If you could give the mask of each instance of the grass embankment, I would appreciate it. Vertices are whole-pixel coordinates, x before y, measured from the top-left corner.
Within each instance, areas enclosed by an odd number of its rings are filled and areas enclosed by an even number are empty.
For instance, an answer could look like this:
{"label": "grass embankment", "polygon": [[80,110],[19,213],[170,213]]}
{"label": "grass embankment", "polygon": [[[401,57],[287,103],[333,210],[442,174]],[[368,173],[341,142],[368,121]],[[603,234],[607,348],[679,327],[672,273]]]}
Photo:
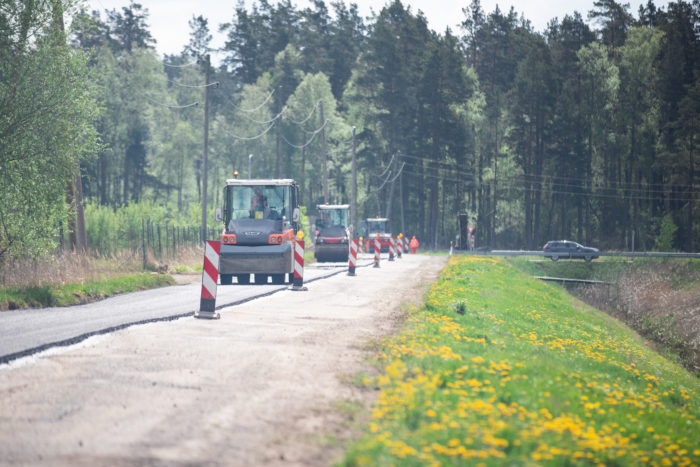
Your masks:
{"label": "grass embankment", "polygon": [[587,303],[622,320],[636,331],[656,344],[658,350],[700,376],[700,322],[696,319],[700,304],[700,261],[693,259],[649,259],[621,260],[617,258],[605,258],[589,263],[578,261],[537,261],[518,258],[508,260],[515,266],[531,275],[601,280],[611,285],[563,285],[567,290]]}
{"label": "grass embankment", "polygon": [[71,283],[58,286],[50,285],[0,288],[0,310],[7,310],[36,307],[66,306],[90,302],[106,298],[117,294],[160,287],[175,284],[174,280],[171,276],[163,274],[142,273],[101,280],[91,280],[80,283]]}
{"label": "grass embankment", "polygon": [[604,257],[591,262],[586,262],[574,260],[562,260],[555,262],[548,260],[534,260],[520,257],[507,260],[518,268],[532,275],[573,278],[578,279],[600,280],[610,282],[616,282],[623,276],[632,274],[636,276],[641,276],[651,271],[661,272],[673,288],[680,289],[691,287],[700,281],[700,261],[693,259],[659,258],[636,258],[632,260],[626,260],[618,258]]}
{"label": "grass embankment", "polygon": [[344,465],[524,465],[535,464],[562,465],[590,464],[623,465],[696,465],[700,463],[700,382],[686,371],[650,350],[635,333],[614,319],[572,298],[563,290],[530,278],[501,260],[463,256],[451,258],[439,281],[429,290],[424,307],[410,311],[405,331],[387,340],[379,361],[384,365],[384,374],[365,384],[376,384],[380,391],[367,434],[347,452]]}

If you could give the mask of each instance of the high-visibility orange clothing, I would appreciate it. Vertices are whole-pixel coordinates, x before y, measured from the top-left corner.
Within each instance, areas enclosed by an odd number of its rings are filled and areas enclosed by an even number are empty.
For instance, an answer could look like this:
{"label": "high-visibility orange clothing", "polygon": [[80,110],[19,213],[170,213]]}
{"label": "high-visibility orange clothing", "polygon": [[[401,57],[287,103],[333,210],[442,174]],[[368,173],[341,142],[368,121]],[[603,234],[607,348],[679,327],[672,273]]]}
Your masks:
{"label": "high-visibility orange clothing", "polygon": [[419,243],[417,239],[416,239],[414,235],[411,240],[409,245],[411,249],[411,253],[414,254],[415,254],[418,247],[419,247]]}

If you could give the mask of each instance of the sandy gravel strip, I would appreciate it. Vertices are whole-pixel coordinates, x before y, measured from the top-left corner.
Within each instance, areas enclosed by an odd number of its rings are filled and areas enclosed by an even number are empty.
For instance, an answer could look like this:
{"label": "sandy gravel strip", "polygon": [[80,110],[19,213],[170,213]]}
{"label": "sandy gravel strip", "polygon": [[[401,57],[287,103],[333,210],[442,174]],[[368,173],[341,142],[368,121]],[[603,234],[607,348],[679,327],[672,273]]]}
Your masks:
{"label": "sandy gravel strip", "polygon": [[372,403],[375,393],[355,387],[349,382],[358,371],[372,371],[365,359],[372,357],[371,343],[395,330],[403,318],[402,304],[416,303],[447,261],[444,257],[406,255],[399,261],[382,263],[381,269],[361,268],[355,278],[341,274],[309,284],[307,293],[287,291],[220,311],[222,319],[213,321],[188,318],[133,327],[60,351],[50,352],[28,362],[0,367],[0,465],[23,465],[328,465],[342,456],[342,444],[352,433],[348,407]]}

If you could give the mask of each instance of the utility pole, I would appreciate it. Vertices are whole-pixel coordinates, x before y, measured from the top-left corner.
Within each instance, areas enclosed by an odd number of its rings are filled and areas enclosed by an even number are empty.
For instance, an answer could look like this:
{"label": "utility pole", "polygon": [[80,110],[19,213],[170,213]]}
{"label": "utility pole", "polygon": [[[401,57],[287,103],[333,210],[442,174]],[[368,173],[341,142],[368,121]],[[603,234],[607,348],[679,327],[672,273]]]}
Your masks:
{"label": "utility pole", "polygon": [[202,163],[203,177],[202,204],[202,214],[201,237],[202,242],[206,241],[207,231],[207,183],[208,161],[208,102],[210,78],[210,56],[208,53],[205,57],[205,88],[204,111],[204,129],[203,152],[203,159]]}
{"label": "utility pole", "polygon": [[351,221],[353,228],[353,237],[356,237],[357,227],[357,205],[356,207],[357,199],[357,182],[356,159],[355,133],[356,129],[354,125],[352,128],[352,175],[351,198]]}
{"label": "utility pole", "polygon": [[324,203],[328,203],[329,195],[328,189],[327,166],[326,142],[325,135],[325,124],[323,106],[323,102],[319,100],[321,127],[322,153],[323,157],[323,162],[322,166],[323,174],[323,183],[324,199]]}

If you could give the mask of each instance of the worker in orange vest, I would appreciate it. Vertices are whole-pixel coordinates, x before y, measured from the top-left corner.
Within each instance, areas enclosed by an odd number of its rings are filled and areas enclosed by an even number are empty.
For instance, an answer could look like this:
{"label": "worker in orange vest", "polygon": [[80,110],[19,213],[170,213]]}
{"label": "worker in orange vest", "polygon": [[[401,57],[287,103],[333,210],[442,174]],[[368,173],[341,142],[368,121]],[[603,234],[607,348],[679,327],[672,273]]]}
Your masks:
{"label": "worker in orange vest", "polygon": [[418,247],[419,247],[419,243],[415,236],[412,236],[412,238],[409,245],[411,250],[411,254],[415,254]]}

